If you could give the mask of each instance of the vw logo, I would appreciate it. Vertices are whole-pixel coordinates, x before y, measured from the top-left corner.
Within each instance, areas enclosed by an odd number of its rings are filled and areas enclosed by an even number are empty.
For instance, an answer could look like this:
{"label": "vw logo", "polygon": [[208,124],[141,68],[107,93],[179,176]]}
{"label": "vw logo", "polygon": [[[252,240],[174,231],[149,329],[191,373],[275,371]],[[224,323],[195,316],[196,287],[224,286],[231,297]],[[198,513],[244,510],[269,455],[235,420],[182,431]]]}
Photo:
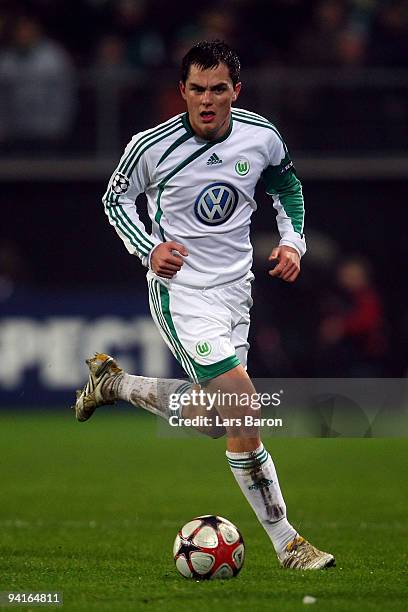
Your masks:
{"label": "vw logo", "polygon": [[236,208],[238,201],[238,194],[235,188],[227,183],[217,182],[209,185],[200,193],[195,202],[195,214],[199,221],[210,226],[221,224],[231,217]]}

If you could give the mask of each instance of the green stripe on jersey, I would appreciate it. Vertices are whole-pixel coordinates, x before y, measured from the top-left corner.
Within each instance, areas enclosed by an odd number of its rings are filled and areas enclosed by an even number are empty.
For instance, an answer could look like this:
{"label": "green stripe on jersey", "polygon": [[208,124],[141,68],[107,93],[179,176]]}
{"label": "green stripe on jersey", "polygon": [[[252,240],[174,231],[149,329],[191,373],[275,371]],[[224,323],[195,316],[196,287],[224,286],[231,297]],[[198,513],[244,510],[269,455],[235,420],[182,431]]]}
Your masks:
{"label": "green stripe on jersey", "polygon": [[236,121],[259,127],[263,127],[271,130],[277,135],[283,146],[286,154],[288,151],[287,147],[282,137],[279,132],[274,125],[264,118],[258,119],[260,117],[246,111],[237,111],[236,109],[232,109],[232,118]]}
{"label": "green stripe on jersey", "polygon": [[217,144],[226,140],[232,132],[232,119],[230,125],[226,133],[221,137],[213,141],[208,142],[208,143],[200,148],[180,163],[169,173],[162,180],[159,184],[159,187],[156,201],[157,203],[157,209],[155,217],[155,220],[158,224],[163,240],[166,240],[163,229],[161,225],[161,218],[163,214],[161,207],[161,197],[168,181],[189,164]]}
{"label": "green stripe on jersey", "polygon": [[268,166],[261,175],[266,187],[266,192],[270,195],[278,196],[281,204],[285,212],[292,224],[294,231],[302,235],[303,231],[305,214],[303,196],[301,183],[297,177],[294,167],[288,154],[287,153],[279,165],[275,166]]}
{"label": "green stripe on jersey", "polygon": [[[222,374],[232,369],[240,364],[239,358],[233,355],[216,363],[205,366],[198,363],[190,356],[182,344],[176,331],[170,310],[170,297],[167,288],[158,281],[152,278],[152,283],[153,293],[158,293],[160,303],[159,308],[160,312],[158,318],[162,328],[172,347],[178,360],[189,377],[195,382],[204,382]],[[157,300],[155,302],[157,308]]]}
{"label": "green stripe on jersey", "polygon": [[203,365],[198,363],[194,360],[194,367],[200,383],[210,380],[227,372],[240,365],[240,360],[234,355],[232,355],[216,363],[208,365]]}
{"label": "green stripe on jersey", "polygon": [[147,238],[147,236],[145,239],[140,231],[142,238],[139,238],[137,234],[130,228],[122,214],[120,212],[124,210],[118,205],[110,205],[104,208],[109,218],[113,223],[113,225],[122,231],[122,232],[137,249],[140,250],[143,255],[148,255],[153,246]]}
{"label": "green stripe on jersey", "polygon": [[185,112],[182,116],[181,118],[186,131],[192,135],[194,135],[194,131],[189,120],[189,116],[188,112]]}
{"label": "green stripe on jersey", "polygon": [[193,136],[193,135],[189,133],[185,133],[174,142],[163,154],[156,166],[156,168],[178,147],[181,145]]}
{"label": "green stripe on jersey", "polygon": [[266,124],[273,125],[268,119],[263,116],[251,111],[245,110],[247,109],[232,108],[231,110],[233,114],[244,116],[245,116],[254,120],[266,123]]}
{"label": "green stripe on jersey", "polygon": [[113,222],[113,223],[129,240],[134,247],[143,255],[148,255],[148,254],[153,246],[153,243],[145,244],[145,242],[137,237],[131,230],[124,219],[120,214],[121,207],[118,205],[112,205],[107,208],[107,213],[109,217]]}
{"label": "green stripe on jersey", "polygon": [[194,369],[191,364],[191,359],[179,340],[176,331],[174,337],[163,313],[162,309],[160,289],[161,285],[157,280],[153,279],[148,281],[151,304],[159,325],[167,341],[167,343],[175,356],[189,377],[194,382],[198,382]]}
{"label": "green stripe on jersey", "polygon": [[136,241],[134,237],[128,229],[123,223],[118,215],[117,215],[116,211],[112,210],[109,214],[109,216],[113,223],[116,228],[124,235],[135,248],[138,254],[143,256],[148,254],[149,250],[141,242]]}
{"label": "green stripe on jersey", "polygon": [[[154,245],[148,234],[143,233],[141,229],[137,227],[137,226],[127,214],[123,207],[119,202],[115,204],[107,204],[108,211],[113,208],[117,209],[117,212],[121,218],[123,222],[133,234],[135,236],[136,240],[141,240],[145,245],[149,247],[149,251]],[[139,234],[140,239],[138,237]]]}
{"label": "green stripe on jersey", "polygon": [[131,165],[133,166],[132,160],[141,147],[155,139],[156,137],[160,137],[159,140],[165,137],[168,133],[170,131],[176,127],[184,127],[180,117],[177,117],[151,130],[139,139],[135,143],[126,156],[121,161],[117,171],[125,174]]}
{"label": "green stripe on jersey", "polygon": [[[124,159],[120,163],[116,171],[124,174],[127,172],[131,175],[136,165],[145,151],[155,144],[166,138],[184,127],[183,123],[180,117],[178,117],[152,130],[135,144]],[[110,186],[107,191],[104,197],[105,209],[108,215],[114,222],[114,225],[119,227],[110,211],[112,203],[117,206],[116,215],[115,219],[120,220],[133,237],[134,241],[132,241],[131,237],[122,230],[135,247],[135,240],[138,246],[143,246],[145,250],[141,252],[146,255],[153,248],[154,244],[147,233],[145,233],[133,222],[119,202],[120,194],[115,194]],[[147,253],[145,252],[147,247]]]}
{"label": "green stripe on jersey", "polygon": [[171,130],[161,133],[163,134],[156,134],[153,138],[143,142],[140,147],[136,148],[133,155],[129,160],[127,164],[124,169],[123,173],[130,176],[134,170],[134,169],[144,152],[148,150],[152,146],[157,143],[161,141],[180,130],[184,129],[181,123],[174,126]]}
{"label": "green stripe on jersey", "polygon": [[[142,154],[155,144],[159,142],[183,127],[183,125],[180,118],[175,119],[165,129],[161,128],[138,140],[125,157],[120,162],[113,175],[114,176],[119,172],[124,173],[125,168],[129,163],[133,163],[132,170],[133,172],[134,167],[139,160]],[[120,197],[120,194],[115,194],[112,189],[112,185],[110,183],[102,201],[117,202]],[[140,152],[140,153],[135,161],[135,156]],[[143,148],[145,144],[147,146]]]}
{"label": "green stripe on jersey", "polygon": [[164,318],[167,331],[170,335],[171,342],[176,345],[181,358],[180,362],[187,374],[191,377],[194,382],[199,382],[195,372],[194,362],[181,342],[179,338],[173,322],[170,310],[170,297],[167,288],[157,281],[155,281],[156,287],[158,291],[158,295],[161,312]]}

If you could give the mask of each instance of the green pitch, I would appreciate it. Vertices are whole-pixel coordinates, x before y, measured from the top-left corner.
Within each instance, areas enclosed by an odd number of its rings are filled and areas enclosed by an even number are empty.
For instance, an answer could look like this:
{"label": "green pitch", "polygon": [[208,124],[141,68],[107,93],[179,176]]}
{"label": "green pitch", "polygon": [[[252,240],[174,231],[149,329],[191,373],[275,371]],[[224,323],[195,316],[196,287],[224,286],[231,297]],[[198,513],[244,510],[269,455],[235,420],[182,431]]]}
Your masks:
{"label": "green pitch", "polygon": [[[305,594],[318,599],[312,609],[324,611],[405,610],[408,599],[407,524],[407,487],[408,439],[269,439],[265,441],[277,464],[292,523],[316,545],[337,555],[337,568],[313,573],[280,570],[270,543],[234,481],[225,461],[223,440],[213,441],[202,437],[174,438],[164,436],[153,417],[108,408],[100,410],[88,423],[77,424],[67,412],[0,415],[1,483],[0,528],[0,591],[63,591],[64,611],[207,610],[302,610]],[[229,581],[199,583],[179,577],[172,562],[172,543],[178,529],[193,516],[207,513],[224,515],[239,526],[246,542],[246,561],[239,577]]]}

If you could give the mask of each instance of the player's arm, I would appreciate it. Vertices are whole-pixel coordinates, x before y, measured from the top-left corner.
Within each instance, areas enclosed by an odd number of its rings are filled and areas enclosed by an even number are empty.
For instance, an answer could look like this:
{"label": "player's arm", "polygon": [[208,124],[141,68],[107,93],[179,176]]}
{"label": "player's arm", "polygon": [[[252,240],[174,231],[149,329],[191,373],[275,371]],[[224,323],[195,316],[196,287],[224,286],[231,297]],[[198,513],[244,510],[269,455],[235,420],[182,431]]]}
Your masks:
{"label": "player's arm", "polygon": [[275,276],[289,282],[296,280],[300,270],[300,260],[306,250],[306,246],[303,233],[304,219],[304,202],[301,184],[297,176],[288,152],[283,142],[276,137],[275,145],[271,154],[271,164],[263,171],[263,177],[266,187],[266,192],[273,197],[274,207],[277,211],[277,224],[281,238],[278,247],[273,249],[269,258],[270,261],[277,260],[277,264],[274,269],[269,272],[271,276]]}
{"label": "player's arm", "polygon": [[145,191],[150,181],[148,166],[145,155],[139,155],[138,143],[140,135],[133,138],[126,148],[120,161],[109,182],[107,190],[103,198],[104,208],[109,220],[124,243],[129,253],[138,256],[145,266],[149,266],[151,253],[161,242],[146,231],[144,224],[140,219],[136,206],[136,199],[138,195]]}

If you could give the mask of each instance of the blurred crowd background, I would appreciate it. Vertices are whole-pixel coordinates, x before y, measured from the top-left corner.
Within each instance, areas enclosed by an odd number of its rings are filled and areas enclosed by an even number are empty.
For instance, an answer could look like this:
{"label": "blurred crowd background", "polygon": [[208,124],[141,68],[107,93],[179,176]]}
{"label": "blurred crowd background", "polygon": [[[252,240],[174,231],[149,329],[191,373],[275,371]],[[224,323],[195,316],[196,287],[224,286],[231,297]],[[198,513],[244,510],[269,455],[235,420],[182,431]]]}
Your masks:
{"label": "blurred crowd background", "polygon": [[[179,112],[182,107],[175,85],[181,58],[196,40],[219,38],[227,41],[240,53],[245,84],[241,103],[254,106],[283,125],[292,147],[310,150],[376,151],[378,147],[403,150],[408,136],[407,127],[408,6],[405,0],[228,0],[168,3],[160,0],[78,0],[73,3],[66,0],[1,1],[0,12],[0,78],[1,88],[0,143],[3,154],[33,151],[39,154],[52,150],[67,154],[80,152],[104,154],[115,152],[129,133]],[[324,131],[316,131],[316,121],[330,123]],[[45,107],[48,121],[43,120]]]}
{"label": "blurred crowd background", "polygon": [[[143,268],[128,255],[104,217],[100,200],[108,178],[130,136],[184,110],[177,89],[180,59],[197,40],[221,38],[235,48],[241,56],[243,89],[238,105],[265,115],[277,125],[288,144],[303,183],[307,209],[306,228],[309,249],[299,281],[290,287],[268,277],[266,258],[277,239],[271,202],[259,186],[259,209],[253,217],[254,269],[256,277],[249,369],[253,376],[341,377],[404,376],[407,370],[408,322],[406,303],[408,136],[408,0],[228,0],[167,3],[162,0],[15,0],[0,2],[0,175],[2,183],[2,217],[0,239],[0,344],[11,362],[20,353],[29,352],[26,361],[0,378],[8,397],[30,385],[41,368],[51,367],[38,346],[66,347],[44,322],[83,316],[92,327],[98,314],[96,296],[104,317],[130,317],[119,305],[127,294],[142,318],[147,316]],[[120,343],[102,337],[100,341],[121,351]],[[136,351],[134,365],[140,367]]]}

